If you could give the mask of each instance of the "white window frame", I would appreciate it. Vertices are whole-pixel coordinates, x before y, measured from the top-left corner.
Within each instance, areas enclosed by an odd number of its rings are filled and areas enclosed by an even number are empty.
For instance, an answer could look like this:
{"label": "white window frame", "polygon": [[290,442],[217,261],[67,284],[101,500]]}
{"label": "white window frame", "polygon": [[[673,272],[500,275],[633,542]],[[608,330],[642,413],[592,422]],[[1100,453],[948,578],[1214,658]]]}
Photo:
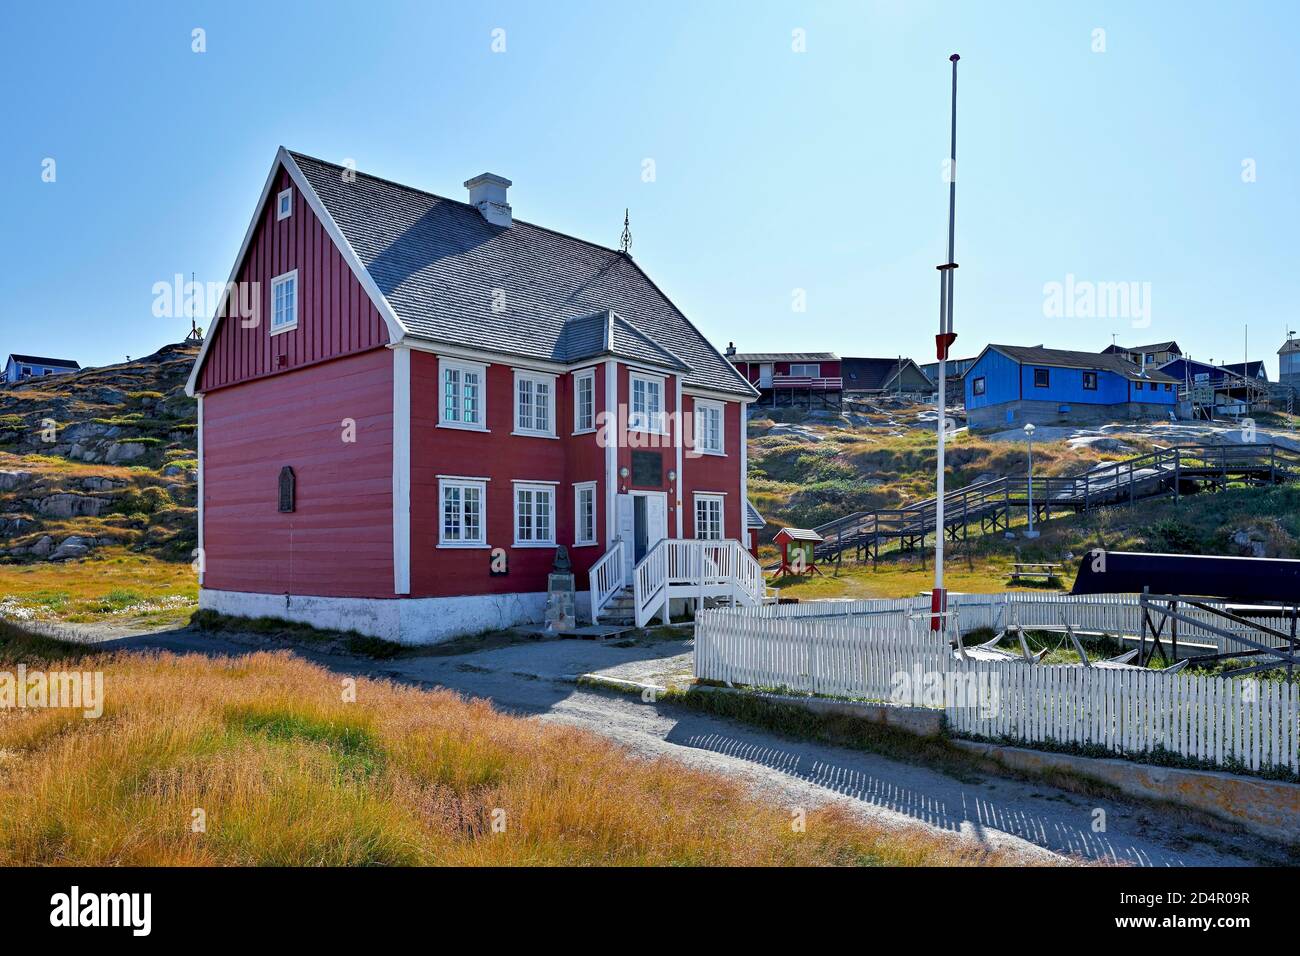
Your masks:
{"label": "white window frame", "polygon": [[790,367],[789,376],[795,377],[821,378],[820,363],[792,363]]}
{"label": "white window frame", "polygon": [[[486,535],[487,517],[487,479],[449,476],[439,476],[439,488],[437,517],[439,548],[462,549],[482,549],[487,547]],[[478,491],[480,505],[478,536],[472,539],[462,537],[451,539],[446,538],[445,514],[447,491],[452,488],[461,489],[474,489]],[[464,528],[464,498],[462,493],[461,504],[460,521],[462,533]]]}
{"label": "white window frame", "polygon": [[[597,414],[596,387],[595,369],[590,368],[574,373],[573,378],[573,435],[590,433],[596,430],[595,423]],[[584,424],[581,419],[581,404],[579,398],[579,388],[580,382],[589,382],[591,394],[591,417],[590,424]]]}
{"label": "white window frame", "polygon": [[[298,270],[294,269],[290,271],[274,277],[271,282],[270,303],[271,301],[270,335],[276,335],[291,331],[298,327],[298,320],[299,290],[297,284]],[[292,321],[279,325],[275,325],[276,313],[276,299],[277,291],[282,285],[292,282],[293,294],[293,308]]]}
{"label": "white window frame", "polygon": [[[598,526],[597,482],[593,481],[574,483],[574,546],[587,546],[597,544]],[[591,498],[591,535],[586,535],[582,526],[582,516],[583,512],[581,500],[583,493],[589,493]]]}
{"label": "white window frame", "polygon": [[[725,457],[725,418],[726,404],[721,402],[696,398],[694,402],[695,417],[694,428],[694,450],[698,453]],[[716,413],[718,417],[718,444],[716,448],[707,448],[702,439],[706,417],[701,410]]]}
{"label": "white window frame", "polygon": [[[662,435],[666,434],[666,377],[630,371],[629,376],[628,411],[628,431]],[[648,407],[649,385],[653,385],[658,388],[659,400],[656,419],[643,421],[641,412],[635,410],[636,404],[635,400],[636,386],[638,382],[647,384],[646,394]],[[647,406],[646,416],[651,414]]]}
{"label": "white window frame", "polygon": [[[514,428],[512,434],[524,436],[552,438],[558,438],[556,430],[556,382],[557,378],[554,374],[522,369],[515,369],[512,399]],[[521,424],[520,409],[520,387],[523,382],[533,383],[534,403],[535,408],[536,385],[545,384],[547,391],[546,411],[548,428],[525,427]],[[534,411],[534,422],[537,415]]]}
{"label": "white window frame", "polygon": [[[438,391],[439,426],[464,430],[489,431],[486,424],[487,374],[487,364],[472,362],[439,356]],[[460,383],[458,387],[458,394],[463,415],[464,390],[464,373],[472,373],[478,375],[477,419],[471,423],[459,418],[449,418],[447,406],[447,388],[446,375],[448,371],[454,371],[460,374]]]}
{"label": "white window frame", "polygon": [[[512,491],[513,505],[512,524],[513,546],[517,548],[529,548],[556,547],[556,511],[556,488],[559,482],[529,481],[514,481]],[[535,501],[537,495],[544,494],[549,498],[549,534],[545,539],[536,537],[525,539],[519,538],[520,496],[521,492],[528,492],[534,496],[534,519],[536,514]],[[534,520],[534,532],[536,531]]]}
{"label": "white window frame", "polygon": [[[292,215],[293,207],[293,188],[291,187],[278,193],[276,203],[276,218],[278,222],[288,218]],[[286,209],[284,201],[287,197],[288,205]]]}
{"label": "white window frame", "polygon": [[[725,536],[725,495],[718,493],[694,493],[693,498],[692,512],[693,518],[694,538],[701,540],[723,540]],[[700,511],[700,505],[707,503],[717,503],[717,537],[711,535],[707,536],[701,534]]]}

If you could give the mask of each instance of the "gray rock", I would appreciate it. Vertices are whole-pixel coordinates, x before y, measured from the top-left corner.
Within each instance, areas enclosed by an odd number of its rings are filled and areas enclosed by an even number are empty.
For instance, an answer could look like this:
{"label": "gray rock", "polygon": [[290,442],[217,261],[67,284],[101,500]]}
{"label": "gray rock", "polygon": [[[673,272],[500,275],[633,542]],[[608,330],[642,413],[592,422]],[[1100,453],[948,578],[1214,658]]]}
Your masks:
{"label": "gray rock", "polygon": [[1231,538],[1233,544],[1244,550],[1248,550],[1251,556],[1259,558],[1266,557],[1267,546],[1265,540],[1255,537],[1248,529],[1235,531]]}
{"label": "gray rock", "polygon": [[164,467],[161,474],[166,477],[171,477],[180,475],[184,473],[184,469],[177,465],[173,464],[169,464]]}
{"label": "gray rock", "polygon": [[32,554],[40,557],[44,557],[50,554],[54,547],[54,542],[51,536],[45,535],[27,549]]}
{"label": "gray rock", "polygon": [[66,538],[49,556],[47,560],[54,561],[64,560],[70,558],[81,557],[89,553],[93,543],[93,539],[88,539],[73,535]]}
{"label": "gray rock", "polygon": [[83,422],[70,425],[62,431],[62,437],[66,440],[81,444],[83,439],[102,436],[107,433],[111,426],[105,424],[92,422]]}
{"label": "gray rock", "polygon": [[23,471],[10,471],[0,470],[0,491],[11,491],[23,484],[29,481],[32,477],[32,473]]}
{"label": "gray rock", "polygon": [[108,499],[67,493],[58,493],[39,500],[36,505],[36,509],[41,515],[64,518],[86,516],[98,516],[105,511],[109,503]]}
{"label": "gray rock", "polygon": [[133,460],[144,455],[147,447],[139,442],[115,442],[108,449],[104,460],[110,464]]}
{"label": "gray rock", "polygon": [[23,516],[0,518],[0,537],[9,538],[35,528],[35,521]]}

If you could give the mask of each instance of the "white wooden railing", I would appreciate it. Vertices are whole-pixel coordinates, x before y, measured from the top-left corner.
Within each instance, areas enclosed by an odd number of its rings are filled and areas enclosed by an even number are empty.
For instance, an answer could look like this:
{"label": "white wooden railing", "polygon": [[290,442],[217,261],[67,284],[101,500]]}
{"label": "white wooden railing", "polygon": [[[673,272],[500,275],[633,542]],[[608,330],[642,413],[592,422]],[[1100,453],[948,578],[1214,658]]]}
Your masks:
{"label": "white wooden railing", "polygon": [[591,567],[589,574],[593,624],[597,623],[601,612],[607,607],[611,599],[625,586],[624,545],[622,539],[616,539],[612,547]]}
{"label": "white wooden railing", "polygon": [[762,604],[766,588],[761,566],[738,540],[662,539],[652,548],[633,570],[633,588],[636,625],[641,628],[659,611],[667,620],[671,598],[728,598],[733,605],[755,606]]}
{"label": "white wooden railing", "polygon": [[889,620],[901,607],[846,614],[807,614],[813,603],[775,607],[710,609],[697,615],[694,654],[696,679],[808,694],[841,696],[944,709],[950,729],[959,736],[1016,741],[1028,746],[1089,746],[1138,758],[1168,752],[1229,770],[1271,771],[1300,776],[1300,685],[1285,682],[1141,669],[1125,670],[956,659],[945,640]]}

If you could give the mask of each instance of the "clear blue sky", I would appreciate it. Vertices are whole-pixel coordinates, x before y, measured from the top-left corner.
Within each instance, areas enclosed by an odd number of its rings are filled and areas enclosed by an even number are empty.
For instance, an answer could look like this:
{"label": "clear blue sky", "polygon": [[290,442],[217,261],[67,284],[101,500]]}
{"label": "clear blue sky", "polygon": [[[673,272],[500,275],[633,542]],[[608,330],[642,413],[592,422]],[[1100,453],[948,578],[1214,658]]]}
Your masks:
{"label": "clear blue sky", "polygon": [[[1253,357],[1274,357],[1287,326],[1299,326],[1295,228],[1300,221],[1300,137],[1296,96],[1297,3],[826,2],[426,3],[54,3],[7,6],[0,16],[0,74],[6,101],[0,172],[0,350],[68,356],[96,365],[146,353],[183,336],[185,321],[152,316],[153,284],[195,271],[200,281],[225,281],[278,144],[460,199],[464,179],[485,169],[511,177],[515,216],[613,246],[629,206],[637,261],[720,347],[733,339],[742,350],[828,349],[852,355],[932,355],[945,227],[949,53],[961,53],[955,321],[960,355],[994,341],[1086,349],[1175,338],[1196,357],[1240,361],[1246,323]],[[1150,283],[1150,328],[1134,330],[1128,319],[1044,317],[1044,283],[1079,281]],[[191,52],[193,28],[206,30],[207,53]],[[806,289],[807,312],[791,311],[793,289]],[[493,29],[505,29],[506,52],[491,52]],[[806,30],[806,53],[791,50],[794,29]],[[56,160],[56,182],[41,181],[45,158]],[[1242,182],[1244,159],[1255,160],[1256,182]],[[656,181],[642,182],[644,159],[655,160]],[[1105,29],[1105,53],[1093,52],[1095,28]]]}

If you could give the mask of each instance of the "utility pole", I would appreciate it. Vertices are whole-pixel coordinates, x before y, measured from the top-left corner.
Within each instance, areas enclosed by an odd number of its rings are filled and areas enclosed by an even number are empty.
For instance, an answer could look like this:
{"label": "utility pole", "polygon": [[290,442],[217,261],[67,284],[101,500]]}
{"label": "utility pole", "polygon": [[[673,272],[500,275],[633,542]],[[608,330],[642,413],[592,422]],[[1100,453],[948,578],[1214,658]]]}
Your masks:
{"label": "utility pole", "polygon": [[956,128],[957,66],[959,55],[955,53],[949,57],[952,65],[949,177],[949,204],[947,258],[945,263],[937,267],[941,277],[941,295],[938,333],[936,337],[936,350],[938,365],[936,500],[935,575],[932,599],[931,631],[942,631],[946,607],[946,592],[944,586],[944,520],[946,416],[946,363],[951,345],[957,336],[953,331],[953,279],[957,264],[954,259],[956,161]]}

